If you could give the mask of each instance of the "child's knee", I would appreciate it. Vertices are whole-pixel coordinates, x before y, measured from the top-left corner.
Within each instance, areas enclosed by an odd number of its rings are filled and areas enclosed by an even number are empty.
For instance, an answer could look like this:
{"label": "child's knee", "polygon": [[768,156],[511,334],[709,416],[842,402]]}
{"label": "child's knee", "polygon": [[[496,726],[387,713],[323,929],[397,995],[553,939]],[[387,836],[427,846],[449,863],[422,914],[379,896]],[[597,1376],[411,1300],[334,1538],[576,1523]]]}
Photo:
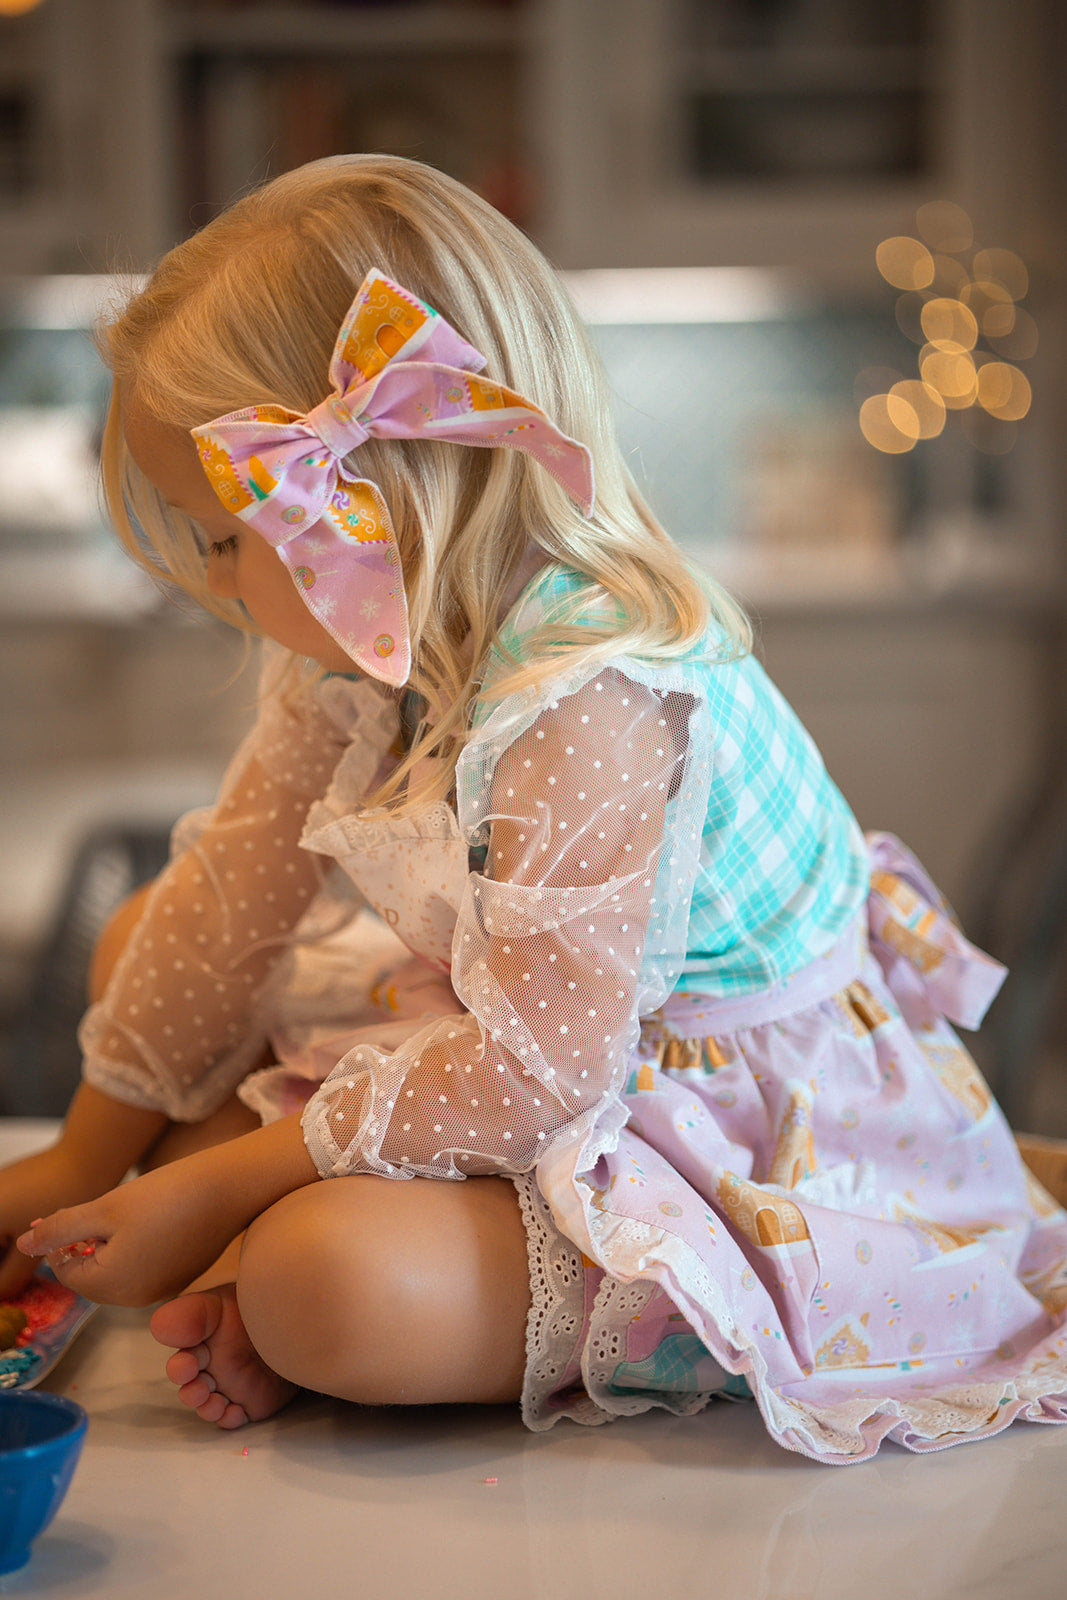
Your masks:
{"label": "child's knee", "polygon": [[454,1185],[359,1176],[317,1183],[288,1195],[253,1223],[246,1236],[238,1280],[239,1305],[252,1343],[269,1366],[295,1384],[365,1404],[409,1404],[514,1398],[520,1387],[529,1292],[524,1233],[513,1188],[493,1178]]}
{"label": "child's knee", "polygon": [[376,1404],[390,1398],[382,1391],[403,1335],[402,1268],[395,1250],[369,1214],[361,1226],[352,1215],[342,1220],[329,1202],[337,1197],[337,1180],[292,1192],[252,1223],[245,1237],[238,1278],[238,1299],[243,1320],[255,1348],[271,1368],[302,1387]]}

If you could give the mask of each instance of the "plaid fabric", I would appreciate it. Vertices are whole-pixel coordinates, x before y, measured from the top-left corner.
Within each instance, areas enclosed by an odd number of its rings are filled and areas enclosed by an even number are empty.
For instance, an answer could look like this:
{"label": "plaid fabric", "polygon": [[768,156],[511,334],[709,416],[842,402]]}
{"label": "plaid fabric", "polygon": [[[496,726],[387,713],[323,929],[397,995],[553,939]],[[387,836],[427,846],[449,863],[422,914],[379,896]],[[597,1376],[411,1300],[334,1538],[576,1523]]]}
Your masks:
{"label": "plaid fabric", "polygon": [[742,993],[779,981],[829,949],[865,902],[869,875],[867,852],[859,827],[828,774],[810,736],[753,657],[707,666],[704,673],[716,755],[711,798],[703,833],[704,853],[691,911],[689,951],[680,988],[699,991],[704,976],[715,971],[715,992]]}
{"label": "plaid fabric", "polygon": [[[806,731],[753,656],[723,661],[723,636],[716,626],[696,649],[678,660],[659,663],[618,658],[611,665],[644,684],[692,694],[698,703],[689,721],[689,740],[712,753],[712,777],[701,830],[702,846],[692,894],[678,990],[729,996],[756,992],[787,977],[830,949],[864,904],[868,889],[868,859],[862,833]],[[585,578],[570,569],[552,565],[535,579],[501,629],[500,648],[515,661],[529,657],[529,634],[554,620],[580,624],[614,614],[614,602],[588,603]],[[656,892],[686,894],[690,885],[662,875]],[[559,689],[550,681],[523,722],[528,723]],[[498,656],[496,670],[507,670]]]}

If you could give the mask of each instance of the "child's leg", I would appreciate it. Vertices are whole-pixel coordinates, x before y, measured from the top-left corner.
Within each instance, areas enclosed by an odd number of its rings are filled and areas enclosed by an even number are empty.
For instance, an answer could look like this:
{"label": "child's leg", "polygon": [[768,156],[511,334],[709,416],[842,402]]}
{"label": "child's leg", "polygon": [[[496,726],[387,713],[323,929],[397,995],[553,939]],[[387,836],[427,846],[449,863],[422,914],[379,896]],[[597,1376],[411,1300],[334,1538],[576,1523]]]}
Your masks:
{"label": "child's leg", "polygon": [[299,1387],[370,1405],[516,1401],[521,1392],[525,1362],[525,1331],[530,1295],[525,1231],[514,1186],[504,1179],[477,1178],[458,1183],[354,1177],[327,1180],[296,1191],[258,1219],[247,1232],[236,1287],[185,1295],[156,1311],[151,1327],[159,1342],[179,1348],[166,1367],[182,1396],[204,1419],[230,1427],[271,1414]]}
{"label": "child's leg", "polygon": [[120,903],[103,927],[98,937],[89,968],[88,981],[89,1000],[95,1002],[101,998],[120,955],[144,911],[145,903],[155,883],[149,882],[138,889]]}

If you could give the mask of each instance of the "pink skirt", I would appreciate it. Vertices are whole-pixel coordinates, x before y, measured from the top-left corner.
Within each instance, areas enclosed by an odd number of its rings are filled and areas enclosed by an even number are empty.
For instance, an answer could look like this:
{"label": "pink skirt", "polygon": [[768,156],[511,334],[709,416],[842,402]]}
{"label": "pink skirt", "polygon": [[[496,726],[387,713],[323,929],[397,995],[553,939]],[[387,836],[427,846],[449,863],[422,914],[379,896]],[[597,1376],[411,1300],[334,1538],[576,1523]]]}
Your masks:
{"label": "pink skirt", "polygon": [[888,1437],[912,1450],[931,1450],[998,1432],[1014,1420],[1067,1421],[1067,1216],[1032,1178],[985,1083],[946,1020],[976,1027],[1004,972],[963,939],[925,873],[894,839],[874,837],[867,925],[773,993],[730,1002],[678,995],[645,1023],[624,1096],[630,1118],[614,1148],[548,1160],[518,1185],[530,1242],[532,1291],[524,1417],[530,1427],[546,1428],[565,1415],[586,1424],[659,1406],[678,1412],[696,1411],[715,1395],[753,1395],[770,1432],[782,1445],[831,1464],[865,1459]]}

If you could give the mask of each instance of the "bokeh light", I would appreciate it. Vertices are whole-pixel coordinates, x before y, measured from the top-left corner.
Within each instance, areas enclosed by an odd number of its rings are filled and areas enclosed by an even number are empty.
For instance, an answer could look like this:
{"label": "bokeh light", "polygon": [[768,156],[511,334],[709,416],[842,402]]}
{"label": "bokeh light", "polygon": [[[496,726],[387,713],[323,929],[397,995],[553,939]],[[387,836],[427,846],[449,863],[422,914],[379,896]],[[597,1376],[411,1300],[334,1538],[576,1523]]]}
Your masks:
{"label": "bokeh light", "polygon": [[978,393],[978,376],[973,357],[967,352],[941,350],[933,346],[928,346],[920,353],[919,368],[923,382],[935,390],[949,409],[962,409],[974,403]]}
{"label": "bokeh light", "polygon": [[967,213],[955,203],[944,201],[935,201],[922,205],[917,212],[917,224],[920,235],[933,250],[955,254],[969,250],[973,243],[973,226]]}
{"label": "bokeh light", "polygon": [[1003,303],[990,305],[981,316],[981,332],[988,338],[1004,338],[1010,335],[1015,325],[1017,312],[1013,302],[1007,300]]}
{"label": "bokeh light", "polygon": [[959,298],[974,314],[983,333],[994,331],[989,325],[989,318],[1000,319],[1007,325],[1000,330],[1005,331],[1014,323],[1015,305],[1007,290],[1000,284],[989,278],[980,277],[968,281],[961,290]]}
{"label": "bokeh light", "polygon": [[978,323],[972,311],[959,300],[942,297],[929,300],[924,306],[920,318],[922,330],[928,342],[939,349],[952,353],[956,353],[973,350],[978,338]]}
{"label": "bokeh light", "polygon": [[914,415],[919,438],[924,439],[936,437],[942,432],[946,421],[946,407],[942,396],[930,385],[920,380],[901,380],[889,390],[889,398],[904,401],[911,409]]}
{"label": "bokeh light", "polygon": [[977,399],[982,408],[995,418],[1007,421],[1020,421],[1030,409],[1032,396],[1030,382],[1019,369],[1008,363],[992,361],[983,365],[977,373]]}
{"label": "bokeh light", "polygon": [[876,262],[881,275],[893,286],[905,290],[922,289],[931,284],[934,277],[934,260],[930,251],[916,239],[904,236],[897,236],[884,241],[877,247]]}
{"label": "bokeh light", "polygon": [[973,264],[974,278],[979,279],[988,279],[1003,286],[1013,300],[1021,300],[1028,293],[1029,275],[1024,263],[1014,252],[1004,249],[983,249],[975,253]]}
{"label": "bokeh light", "polygon": [[879,394],[871,397],[862,404],[859,415],[860,427],[869,443],[883,453],[900,454],[913,449],[919,438],[919,424],[915,411],[903,398],[890,394]]}
{"label": "bokeh light", "polygon": [[930,287],[937,294],[961,297],[963,289],[970,281],[968,270],[961,261],[954,257],[943,253],[937,253],[934,257],[935,275]]}
{"label": "bokeh light", "polygon": [[1012,361],[1029,359],[1036,353],[1038,346],[1038,331],[1036,321],[1025,309],[1015,306],[1014,318],[1010,329],[1002,334],[992,328],[984,329],[988,342],[997,354]]}
{"label": "bokeh light", "polygon": [[945,430],[949,411],[957,413],[966,437],[979,449],[995,455],[1010,450],[1033,401],[1030,382],[1014,363],[1032,357],[1038,348],[1038,330],[1033,316],[1019,304],[1029,291],[1029,275],[1023,260],[1010,249],[976,247],[972,223],[964,210],[953,202],[939,201],[923,205],[917,213],[918,238],[900,235],[882,241],[875,254],[881,276],[899,291],[894,312],[901,331],[919,347],[917,380],[883,368],[866,368],[856,380],[855,393],[863,436],[881,452],[900,454],[912,449],[918,440],[935,438]]}
{"label": "bokeh light", "polygon": [[929,285],[929,294],[949,294],[954,299],[960,299],[966,287],[971,280],[971,275],[961,261],[953,256],[934,256],[934,282]]}

